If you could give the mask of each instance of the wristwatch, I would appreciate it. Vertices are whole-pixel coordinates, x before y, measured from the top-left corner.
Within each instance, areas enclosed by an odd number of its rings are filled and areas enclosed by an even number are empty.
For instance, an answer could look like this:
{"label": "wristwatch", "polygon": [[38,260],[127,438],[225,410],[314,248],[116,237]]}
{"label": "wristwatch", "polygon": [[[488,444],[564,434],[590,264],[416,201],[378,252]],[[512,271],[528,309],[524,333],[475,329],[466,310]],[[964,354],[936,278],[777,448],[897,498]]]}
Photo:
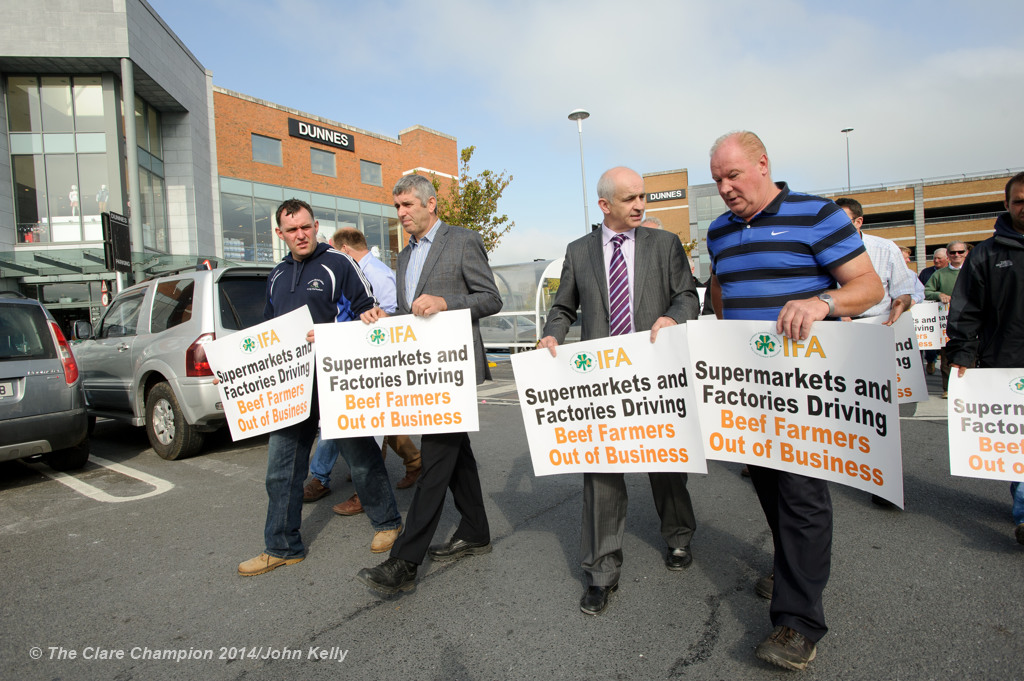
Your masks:
{"label": "wristwatch", "polygon": [[834,300],[830,294],[824,293],[819,295],[816,297],[824,302],[828,305],[828,310],[827,317],[835,317],[835,304]]}

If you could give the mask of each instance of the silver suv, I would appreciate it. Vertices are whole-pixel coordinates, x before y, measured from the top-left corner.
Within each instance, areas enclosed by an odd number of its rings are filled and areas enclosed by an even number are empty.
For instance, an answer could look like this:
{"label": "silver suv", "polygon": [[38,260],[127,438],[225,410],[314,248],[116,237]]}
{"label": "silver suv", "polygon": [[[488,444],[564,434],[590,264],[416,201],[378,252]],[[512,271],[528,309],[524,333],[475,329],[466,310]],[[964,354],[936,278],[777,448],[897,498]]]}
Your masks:
{"label": "silver suv", "polygon": [[80,468],[88,461],[87,417],[78,365],[66,339],[51,315],[38,301],[8,292],[0,295],[0,461],[4,461],[38,455],[52,468],[62,471]]}
{"label": "silver suv", "polygon": [[205,343],[263,321],[265,289],[270,267],[244,266],[210,270],[174,271],[142,282],[122,291],[114,300],[94,331],[88,322],[76,322],[74,337],[84,340],[74,348],[81,367],[90,415],[128,420],[135,426],[145,426],[152,447],[163,459],[176,460],[199,452],[205,434],[225,425],[225,415],[203,347]]}

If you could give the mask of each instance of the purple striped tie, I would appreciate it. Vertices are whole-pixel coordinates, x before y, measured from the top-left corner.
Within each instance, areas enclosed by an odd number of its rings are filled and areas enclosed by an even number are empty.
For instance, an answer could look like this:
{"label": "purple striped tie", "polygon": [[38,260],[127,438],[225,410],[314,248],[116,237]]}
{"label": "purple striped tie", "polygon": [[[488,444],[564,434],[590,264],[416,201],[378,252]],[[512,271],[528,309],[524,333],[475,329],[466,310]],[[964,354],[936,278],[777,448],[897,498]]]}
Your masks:
{"label": "purple striped tie", "polygon": [[613,251],[610,262],[609,273],[610,329],[610,334],[614,336],[629,333],[630,329],[630,314],[627,267],[621,251],[621,245],[626,238],[625,234],[617,234],[612,238],[613,246]]}

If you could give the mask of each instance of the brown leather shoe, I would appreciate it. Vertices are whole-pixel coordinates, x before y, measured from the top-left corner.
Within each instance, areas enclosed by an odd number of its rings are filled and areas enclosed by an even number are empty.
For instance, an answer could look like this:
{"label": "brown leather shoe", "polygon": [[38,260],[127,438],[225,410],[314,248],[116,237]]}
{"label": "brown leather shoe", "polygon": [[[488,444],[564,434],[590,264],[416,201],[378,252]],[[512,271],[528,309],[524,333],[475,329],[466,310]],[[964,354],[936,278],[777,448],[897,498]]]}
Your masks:
{"label": "brown leather shoe", "polygon": [[786,669],[798,671],[805,669],[810,661],[814,660],[816,653],[816,645],[798,632],[788,627],[782,626],[776,626],[771,634],[757,646],[755,653],[758,658],[762,660]]}
{"label": "brown leather shoe", "polygon": [[348,516],[357,515],[364,512],[363,507],[359,499],[358,494],[355,494],[344,502],[335,505],[332,510],[339,515]]}
{"label": "brown leather shoe", "polygon": [[319,500],[331,492],[330,488],[323,485],[318,479],[314,477],[304,486],[303,493],[303,502],[307,503]]}
{"label": "brown leather shoe", "polygon": [[262,552],[260,555],[256,557],[241,563],[238,567],[238,574],[241,576],[254,576],[266,573],[279,567],[287,565],[291,565],[302,561],[305,557],[289,558],[278,558]]}
{"label": "brown leather shoe", "polygon": [[382,553],[390,550],[399,535],[401,531],[401,527],[390,530],[384,530],[375,532],[370,549],[372,553]]}
{"label": "brown leather shoe", "polygon": [[396,489],[405,489],[414,485],[418,479],[422,471],[422,468],[417,468],[413,470],[407,470],[406,474],[396,485]]}

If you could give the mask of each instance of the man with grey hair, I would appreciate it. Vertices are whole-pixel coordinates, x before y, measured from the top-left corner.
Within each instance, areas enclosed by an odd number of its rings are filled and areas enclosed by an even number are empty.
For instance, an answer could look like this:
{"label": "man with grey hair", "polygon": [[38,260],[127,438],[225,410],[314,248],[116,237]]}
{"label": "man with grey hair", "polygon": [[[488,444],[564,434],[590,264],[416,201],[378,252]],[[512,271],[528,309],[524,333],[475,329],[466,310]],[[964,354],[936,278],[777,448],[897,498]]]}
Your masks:
{"label": "man with grey hair", "polygon": [[646,216],[640,226],[649,228],[654,229],[664,229],[663,224],[659,218],[652,216]]}
{"label": "man with grey hair", "polygon": [[[925,287],[925,299],[932,301],[938,301],[949,306],[955,285],[968,252],[966,243],[961,241],[954,241],[947,244],[948,265],[934,272]],[[940,368],[942,381],[942,399],[948,398],[948,386],[950,371],[950,365],[945,347],[939,349]]]}
{"label": "man with grey hair", "polygon": [[[436,216],[437,198],[432,182],[423,176],[407,174],[393,188],[394,204],[403,230],[410,236],[408,246],[399,253],[397,279],[397,315],[410,314],[425,318],[446,310],[470,309],[477,383],[489,376],[478,320],[501,311],[502,304],[481,236],[475,231],[446,224]],[[393,545],[389,559],[377,566],[360,570],[356,577],[372,589],[388,594],[414,589],[417,569],[424,559],[442,513],[447,490],[451,489],[455,505],[462,519],[448,543],[429,548],[430,557],[436,561],[453,561],[464,556],[490,553],[492,546],[476,461],[466,432],[422,434],[421,445],[422,470],[406,517],[405,528]],[[362,314],[363,323],[371,324],[388,314],[377,306]]]}
{"label": "man with grey hair", "polygon": [[[846,214],[833,201],[791,191],[785,183],[772,181],[766,148],[756,134],[747,131],[724,134],[711,149],[710,172],[729,210],[711,223],[706,240],[712,266],[710,289],[718,318],[774,321],[777,332],[795,340],[807,340],[813,323],[861,314],[882,299],[884,290],[860,239]],[[832,505],[826,480],[750,464],[749,473],[773,536],[774,554],[770,615],[774,631],[755,648],[757,658],[787,669],[802,670],[816,655],[816,643],[827,633],[822,596],[830,574],[832,534]],[[784,257],[787,267],[778,267]]]}
{"label": "man with grey hair", "polygon": [[[643,178],[631,169],[620,167],[605,171],[598,183],[599,206],[604,214],[603,226],[567,246],[558,290],[538,347],[547,348],[553,356],[579,314],[582,320],[582,340],[587,340],[649,330],[652,343],[660,329],[697,318],[699,307],[695,286],[681,243],[675,234],[663,230],[637,229],[642,223],[646,201]],[[623,473],[583,473],[583,525],[581,535],[581,564],[588,585],[579,604],[583,614],[599,615],[607,608],[609,594],[617,590],[623,557],[622,546],[628,497]],[[661,520],[661,534],[667,545],[665,564],[668,570],[681,571],[691,565],[690,541],[697,526],[684,472],[650,472],[649,477],[656,508]]]}
{"label": "man with grey hair", "polygon": [[948,256],[946,248],[938,248],[933,253],[933,265],[925,268],[918,275],[922,285],[926,285],[931,276],[938,270],[948,266]]}

